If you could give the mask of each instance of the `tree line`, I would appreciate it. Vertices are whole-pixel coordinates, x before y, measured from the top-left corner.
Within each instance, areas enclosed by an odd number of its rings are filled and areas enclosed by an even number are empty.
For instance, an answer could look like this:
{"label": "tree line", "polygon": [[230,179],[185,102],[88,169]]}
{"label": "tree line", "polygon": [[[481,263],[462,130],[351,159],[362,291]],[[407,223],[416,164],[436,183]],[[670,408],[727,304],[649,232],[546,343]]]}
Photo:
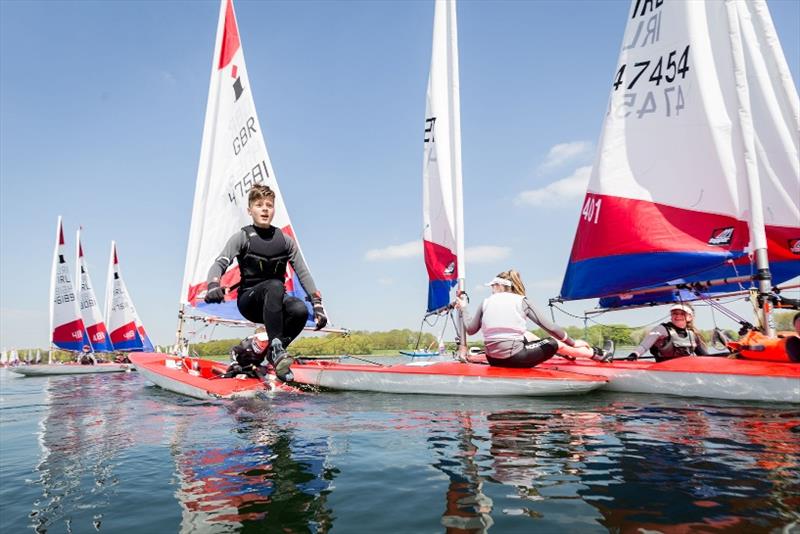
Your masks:
{"label": "tree line", "polygon": [[[353,331],[346,335],[333,333],[320,336],[311,336],[298,339],[289,346],[289,353],[295,356],[302,355],[312,356],[341,354],[368,355],[388,351],[427,349],[437,350],[438,342],[434,335],[408,329],[396,329],[388,331],[373,332],[363,331]],[[601,347],[605,339],[612,339],[617,346],[637,346],[652,327],[636,328],[621,324],[603,325],[596,324],[587,328],[571,326],[564,328],[573,339],[584,339],[591,345]],[[191,350],[199,356],[218,356],[228,354],[232,346],[239,343],[240,339],[231,339],[215,340],[191,345]],[[796,312],[779,312],[774,315],[777,331],[793,331],[792,318]],[[57,350],[52,353],[55,360],[66,361],[75,359],[74,353]],[[484,346],[478,334],[469,342],[469,346]],[[712,338],[712,330],[700,330],[701,335],[709,342]],[[733,330],[724,330],[731,339],[738,339],[738,333]],[[546,333],[540,329],[532,330],[538,337],[547,337]],[[447,350],[454,350],[456,345],[447,342]],[[43,351],[42,356],[46,364],[47,352]],[[20,353],[27,350],[35,353],[35,349],[20,349]]]}

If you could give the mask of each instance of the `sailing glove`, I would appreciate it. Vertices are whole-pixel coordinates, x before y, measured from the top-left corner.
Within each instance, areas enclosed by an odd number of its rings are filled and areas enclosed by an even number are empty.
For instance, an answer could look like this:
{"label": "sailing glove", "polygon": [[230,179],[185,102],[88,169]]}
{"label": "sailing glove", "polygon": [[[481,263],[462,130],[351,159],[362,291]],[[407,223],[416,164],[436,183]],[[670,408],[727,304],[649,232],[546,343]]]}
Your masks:
{"label": "sailing glove", "polygon": [[209,282],[207,291],[205,296],[204,301],[209,304],[219,303],[223,302],[224,298],[224,292],[219,283],[217,282]]}
{"label": "sailing glove", "polygon": [[322,305],[322,298],[318,294],[312,297],[313,310],[316,326],[315,330],[319,330],[323,328],[327,325],[328,320]]}

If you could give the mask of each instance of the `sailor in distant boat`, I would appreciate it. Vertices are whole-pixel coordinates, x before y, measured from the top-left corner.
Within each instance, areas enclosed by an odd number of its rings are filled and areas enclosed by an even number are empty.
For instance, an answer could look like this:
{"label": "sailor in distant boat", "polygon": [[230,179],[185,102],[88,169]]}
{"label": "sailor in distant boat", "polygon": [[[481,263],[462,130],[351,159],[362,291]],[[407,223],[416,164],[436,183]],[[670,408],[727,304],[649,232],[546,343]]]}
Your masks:
{"label": "sailor in distant boat", "polygon": [[670,321],[658,325],[649,332],[641,342],[628,357],[629,360],[636,360],[648,351],[655,357],[656,361],[663,361],[687,356],[700,355],[711,355],[703,339],[693,325],[694,311],[691,305],[687,303],[673,305],[670,309]]}
{"label": "sailor in distant boat", "polygon": [[[524,368],[533,367],[549,359],[557,353],[569,358],[582,357],[590,358],[600,353],[599,349],[594,349],[585,341],[572,339],[563,328],[551,322],[535,307],[526,298],[524,285],[518,272],[510,270],[499,274],[488,284],[492,289],[492,295],[485,299],[475,315],[470,318],[466,312],[466,302],[462,299],[457,300],[456,307],[463,309],[468,334],[475,334],[478,330],[482,330],[486,348],[486,357],[490,365],[503,367]],[[525,322],[529,319],[546,331],[553,337],[545,339],[539,339],[527,330]]]}
{"label": "sailor in distant boat", "polygon": [[[278,377],[286,381],[294,379],[289,368],[293,361],[288,355],[285,349],[302,331],[308,319],[308,311],[305,304],[298,298],[287,295],[284,286],[287,264],[291,264],[301,284],[311,299],[317,329],[323,328],[327,323],[321,297],[294,240],[278,228],[271,225],[275,210],[275,194],[268,186],[254,185],[248,196],[248,213],[252,218],[253,224],[243,228],[231,237],[209,271],[207,278],[208,288],[205,298],[205,303],[221,303],[228,289],[220,286],[220,279],[236,256],[240,268],[241,282],[238,288],[237,307],[242,316],[251,322],[264,325],[269,339],[269,344],[260,355],[262,362],[265,355],[272,364]],[[253,365],[249,360],[239,365]]]}

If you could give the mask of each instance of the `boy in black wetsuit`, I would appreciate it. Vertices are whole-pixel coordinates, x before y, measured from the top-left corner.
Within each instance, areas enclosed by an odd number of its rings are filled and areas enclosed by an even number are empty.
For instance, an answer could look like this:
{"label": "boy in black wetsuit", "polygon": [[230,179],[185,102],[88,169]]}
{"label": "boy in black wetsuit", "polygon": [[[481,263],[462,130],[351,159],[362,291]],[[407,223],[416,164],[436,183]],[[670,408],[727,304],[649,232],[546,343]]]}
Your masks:
{"label": "boy in black wetsuit", "polygon": [[240,313],[251,322],[265,325],[270,345],[259,355],[262,361],[265,355],[275,368],[276,374],[281,380],[288,381],[293,379],[289,368],[293,361],[287,354],[285,348],[300,334],[306,323],[308,316],[306,305],[300,299],[286,295],[284,284],[287,264],[291,264],[313,305],[313,311],[317,331],[328,324],[321,297],[294,240],[271,224],[275,211],[275,194],[268,186],[256,185],[249,191],[248,212],[254,224],[245,227],[231,237],[209,271],[207,279],[208,285],[205,303],[221,303],[229,289],[220,286],[220,278],[236,257],[240,268],[241,282],[238,288],[237,306]]}

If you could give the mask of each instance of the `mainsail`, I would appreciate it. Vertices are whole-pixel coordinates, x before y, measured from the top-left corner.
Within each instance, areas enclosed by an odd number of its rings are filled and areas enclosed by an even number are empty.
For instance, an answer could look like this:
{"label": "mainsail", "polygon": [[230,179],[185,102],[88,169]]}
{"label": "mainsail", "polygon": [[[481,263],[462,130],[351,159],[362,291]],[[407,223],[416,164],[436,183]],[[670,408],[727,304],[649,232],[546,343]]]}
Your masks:
{"label": "mainsail", "polygon": [[63,226],[61,216],[58,216],[56,239],[54,251],[51,275],[50,298],[50,338],[51,344],[63,349],[74,351],[80,351],[85,345],[89,345],[89,339],[80,312],[67,263],[65,259]]}
{"label": "mainsail", "polygon": [[83,253],[81,241],[81,228],[79,228],[76,235],[77,250],[76,255],[76,272],[79,277],[79,285],[78,300],[82,317],[93,352],[109,352],[113,349],[95,294]]}
{"label": "mainsail", "polygon": [[[688,282],[700,282],[755,275],[751,253],[767,249],[773,285],[800,275],[800,122],[798,96],[764,0],[751,1],[651,1],[633,0],[618,65],[612,84],[609,106],[560,297],[567,300],[618,295],[644,288],[660,288]],[[624,305],[626,300],[615,297],[601,300],[601,306]],[[655,300],[671,300],[675,295],[667,290]]]}
{"label": "mainsail", "polygon": [[464,258],[463,215],[459,81],[456,9],[455,0],[436,0],[435,6],[432,55],[427,92],[424,137],[423,184],[423,238],[425,262],[429,278],[428,311],[440,309],[451,302],[451,290],[458,283],[462,291],[465,277]]}
{"label": "mainsail", "polygon": [[112,241],[106,286],[104,318],[110,332],[111,341],[115,350],[137,351],[144,349],[143,340],[137,324],[137,316],[125,284],[120,272],[115,241]]}
{"label": "mainsail", "polygon": [[[237,231],[252,223],[247,211],[248,192],[254,184],[268,185],[275,193],[275,213],[272,224],[294,238],[299,249],[300,245],[294,231],[268,155],[253,98],[232,1],[221,0],[220,10],[201,151],[195,193],[186,262],[180,299],[182,304],[201,311],[210,316],[244,321],[237,308],[235,290],[228,293],[223,303],[210,305],[203,302],[208,271],[229,238]],[[288,266],[285,284],[287,293],[304,301],[309,311],[309,325],[313,325],[313,314],[305,292],[293,270]],[[240,280],[239,267],[235,263],[220,280],[224,287],[235,288]]]}

